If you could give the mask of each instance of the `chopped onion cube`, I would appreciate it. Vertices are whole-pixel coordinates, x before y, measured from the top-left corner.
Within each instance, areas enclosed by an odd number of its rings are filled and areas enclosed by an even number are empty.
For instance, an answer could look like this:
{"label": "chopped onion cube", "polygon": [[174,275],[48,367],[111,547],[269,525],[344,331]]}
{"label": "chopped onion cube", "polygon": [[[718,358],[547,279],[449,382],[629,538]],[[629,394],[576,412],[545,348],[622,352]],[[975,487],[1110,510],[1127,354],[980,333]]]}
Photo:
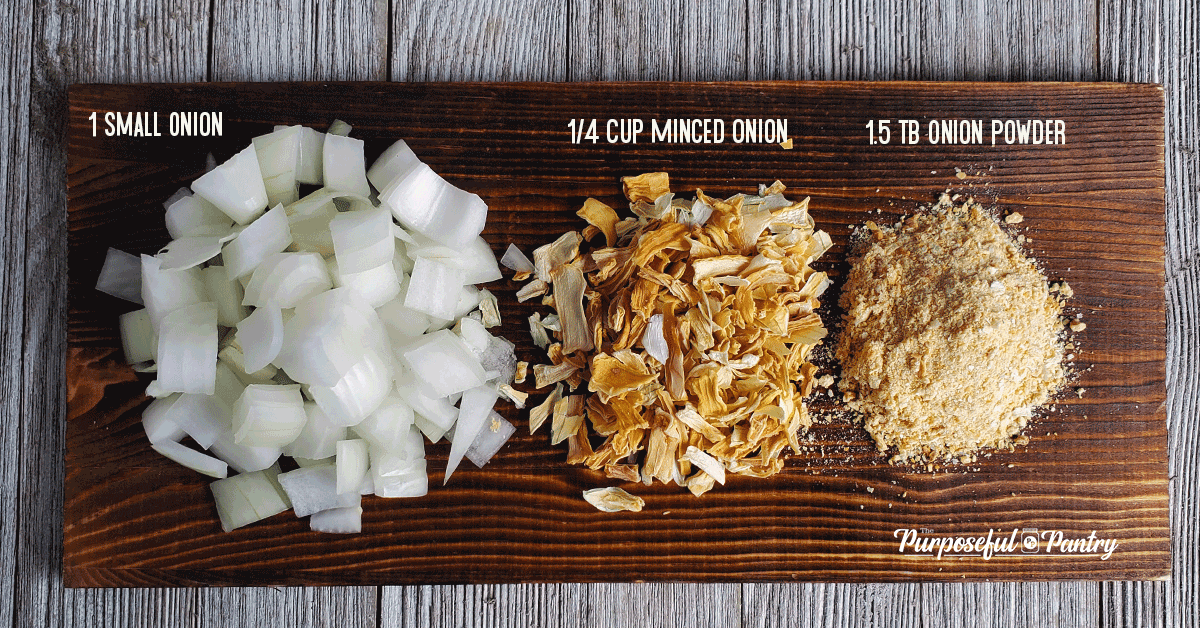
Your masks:
{"label": "chopped onion cube", "polygon": [[371,193],[366,176],[364,152],[364,141],[357,139],[331,133],[325,135],[322,158],[324,185],[329,188],[353,193],[365,197]]}
{"label": "chopped onion cube", "polygon": [[244,291],[241,283],[234,279],[231,279],[223,266],[209,266],[200,270],[204,288],[212,301],[216,303],[218,315],[218,324],[225,327],[233,327],[247,316],[247,308],[243,305]]}
{"label": "chopped onion cube", "polygon": [[353,127],[344,121],[336,118],[330,125],[327,131],[327,135],[340,136],[348,136]]}
{"label": "chopped onion cube", "polygon": [[389,185],[416,167],[421,163],[415,154],[404,140],[398,140],[386,149],[375,161],[367,173],[367,177],[370,183],[379,191],[386,189]]}
{"label": "chopped onion cube", "polygon": [[394,347],[409,339],[422,335],[429,326],[430,320],[426,314],[406,307],[401,298],[397,297],[383,304],[376,309],[377,314],[387,330]]}
{"label": "chopped onion cube", "polygon": [[[240,346],[234,341],[218,351],[218,361],[228,367],[244,385],[257,384],[273,384],[279,369],[269,364],[262,369],[248,374],[245,365],[245,358]],[[237,334],[230,334],[226,337],[235,336]]]}
{"label": "chopped onion cube", "polygon": [[197,266],[214,258],[221,252],[223,241],[221,237],[213,236],[193,236],[191,237],[183,237],[172,241],[157,254],[161,262],[159,267],[163,270],[172,270],[185,269]]}
{"label": "chopped onion cube", "polygon": [[223,212],[202,197],[195,195],[185,188],[180,191],[187,193],[167,206],[165,217],[166,227],[172,238],[178,238],[194,236],[211,236],[224,237],[232,232],[233,220]]}
{"label": "chopped onion cube", "polygon": [[256,309],[247,317],[237,324],[236,338],[243,350],[245,370],[252,372],[259,371],[273,361],[280,351],[283,341],[283,322],[280,309],[271,304]]}
{"label": "chopped onion cube", "polygon": [[214,395],[192,394],[181,394],[176,401],[166,412],[170,420],[176,424],[202,448],[207,449],[213,445],[223,432],[229,429],[231,421],[230,408],[220,399]]}
{"label": "chopped onion cube", "polygon": [[533,262],[514,244],[510,243],[500,261],[506,267],[517,272],[525,272],[532,273],[535,269]]}
{"label": "chopped onion cube", "polygon": [[387,205],[402,225],[446,245],[456,247],[467,244],[481,233],[486,222],[487,206],[477,195],[466,192],[448,183],[427,165],[419,164],[380,193],[380,201]]}
{"label": "chopped onion cube", "polygon": [[[394,254],[394,238],[390,213],[383,207],[340,213],[329,222],[329,229],[332,235],[335,250],[341,267],[355,272],[391,261]],[[347,257],[350,253],[362,250],[372,250],[371,256],[357,260],[361,263],[355,267],[347,262]]]}
{"label": "chopped onion cube", "polygon": [[271,254],[282,252],[292,243],[292,239],[286,213],[281,205],[277,205],[248,226],[226,245],[222,253],[224,263],[230,278],[240,278],[249,274]]}
{"label": "chopped onion cube", "polygon": [[185,432],[171,417],[171,410],[181,395],[173,394],[168,396],[156,399],[150,403],[142,413],[142,424],[149,441],[153,444],[171,441],[179,441],[185,436]]}
{"label": "chopped onion cube", "polygon": [[336,445],[337,490],[338,494],[349,493],[357,494],[367,473],[370,463],[368,442],[362,439],[340,440]]}
{"label": "chopped onion cube", "polygon": [[428,483],[427,464],[424,458],[407,460],[372,450],[371,460],[371,476],[374,486],[374,494],[380,497],[391,498],[419,497],[428,494]]}
{"label": "chopped onion cube", "polygon": [[325,133],[306,127],[300,126],[300,140],[299,161],[296,172],[297,181],[302,184],[323,185],[323,162],[322,158]]}
{"label": "chopped onion cube", "polygon": [[278,474],[278,466],[218,480],[209,485],[215,499],[222,527],[226,532],[269,517],[287,510],[289,506],[282,491],[276,488],[275,478]]}
{"label": "chopped onion cube", "polygon": [[300,157],[300,127],[293,126],[276,130],[271,133],[253,138],[253,143],[268,197],[268,205],[287,204],[297,200],[298,185],[296,181],[296,172]]}
{"label": "chopped onion cube", "polygon": [[199,270],[195,268],[180,270],[161,270],[161,260],[153,256],[143,255],[141,259],[142,265],[141,285],[143,301],[156,327],[160,326],[164,317],[174,311],[183,307],[203,302],[208,300]]}
{"label": "chopped onion cube", "polygon": [[360,533],[362,528],[361,516],[363,511],[361,507],[348,507],[331,509],[313,514],[310,518],[310,529],[315,532],[343,534]]}
{"label": "chopped onion cube", "polygon": [[408,282],[404,303],[406,307],[425,313],[432,317],[443,319],[453,319],[458,306],[465,279],[465,273],[461,268],[426,258],[416,258],[414,262],[414,267]]}
{"label": "chopped onion cube", "polygon": [[297,385],[265,385],[256,384],[247,386],[233,409],[234,442],[253,447],[282,447],[292,442],[302,431],[307,418],[304,408],[304,402]]}
{"label": "chopped onion cube", "polygon": [[443,483],[447,482],[469,448],[482,429],[498,398],[498,392],[490,386],[479,386],[464,391],[460,404],[459,416],[454,428],[455,432]]}
{"label": "chopped onion cube", "polygon": [[279,308],[288,309],[293,308],[306,299],[332,288],[333,284],[324,260],[319,254],[308,252],[287,252],[272,254],[264,259],[253,272],[246,286],[243,304],[261,307],[272,304]]}
{"label": "chopped onion cube", "polygon": [[356,273],[349,273],[342,269],[338,270],[338,285],[355,291],[372,307],[378,307],[396,298],[400,294],[401,284],[395,267],[389,260],[379,266]]}
{"label": "chopped onion cube", "polygon": [[157,349],[157,333],[154,328],[147,309],[143,308],[121,315],[119,319],[119,326],[123,349],[127,363],[134,364],[154,360]]}
{"label": "chopped onion cube", "polygon": [[222,461],[189,448],[177,442],[166,441],[152,444],[153,449],[173,461],[205,475],[216,478],[226,478],[228,474],[228,465]]}
{"label": "chopped onion cube", "polygon": [[465,456],[477,467],[482,468],[491,459],[516,431],[515,427],[497,412],[492,410],[487,421],[467,451]]}
{"label": "chopped onion cube", "polygon": [[234,439],[234,434],[232,430],[222,433],[210,449],[212,453],[240,473],[245,473],[263,470],[269,467],[277,461],[282,452],[279,447],[252,447],[236,443]]}
{"label": "chopped onion cube", "polygon": [[199,178],[191,185],[196,194],[208,201],[239,224],[244,225],[254,220],[267,206],[267,195],[254,145],[250,145],[230,159]]}
{"label": "chopped onion cube", "polygon": [[96,284],[96,289],[112,296],[139,304],[144,304],[142,292],[142,263],[137,256],[110,247],[107,251],[105,260],[101,268]]}
{"label": "chopped onion cube", "polygon": [[325,459],[336,455],[336,443],[347,438],[347,427],[337,425],[331,421],[315,402],[305,402],[304,407],[307,418],[305,425],[299,436],[291,443],[284,447],[284,453],[298,460],[302,458],[311,459]]}
{"label": "chopped onion cube", "polygon": [[418,339],[409,345],[402,354],[402,359],[416,376],[427,385],[433,396],[444,397],[481,385],[485,380],[485,374],[478,361],[463,341],[450,330],[441,330]]}
{"label": "chopped onion cube", "polygon": [[184,307],[170,313],[162,321],[157,352],[158,381],[164,391],[214,394],[217,350],[216,304],[205,302]]}
{"label": "chopped onion cube", "polygon": [[394,455],[400,455],[410,446],[411,434],[414,429],[414,412],[411,406],[397,396],[388,396],[378,408],[352,429],[358,435],[370,444]]}
{"label": "chopped onion cube", "polygon": [[337,471],[333,464],[299,469],[278,475],[278,481],[287,495],[297,517],[305,517],[315,513],[335,508],[356,507],[361,503],[361,496],[357,493],[349,493],[339,494],[337,490]]}

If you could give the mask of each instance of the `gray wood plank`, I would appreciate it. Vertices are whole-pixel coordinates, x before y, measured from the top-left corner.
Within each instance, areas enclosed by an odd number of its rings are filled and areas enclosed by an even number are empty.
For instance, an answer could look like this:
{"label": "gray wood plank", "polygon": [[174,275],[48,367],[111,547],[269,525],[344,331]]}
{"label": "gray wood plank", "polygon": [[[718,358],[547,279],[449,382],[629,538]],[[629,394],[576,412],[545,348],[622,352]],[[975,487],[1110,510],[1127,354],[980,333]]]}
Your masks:
{"label": "gray wood plank", "polygon": [[84,628],[138,628],[146,626],[161,628],[181,628],[195,626],[195,617],[198,612],[196,591],[191,589],[88,589],[68,591],[62,611],[62,625]]}
{"label": "gray wood plank", "polygon": [[435,628],[520,628],[531,626],[560,628],[594,626],[641,628],[645,626],[712,627],[734,626],[740,622],[740,586],[731,584],[713,585],[655,583],[651,584],[563,584],[385,587],[380,601],[380,628]]}
{"label": "gray wood plank", "polygon": [[199,589],[198,612],[193,616],[194,626],[201,628],[257,628],[265,626],[328,626],[340,628],[370,628],[376,625],[376,587],[317,587],[303,588],[266,587],[253,588]]}
{"label": "gray wood plank", "polygon": [[652,2],[640,2],[636,0],[570,0],[569,79],[575,81],[603,80],[710,81],[746,79],[746,51],[747,3],[736,0],[714,0],[710,2],[689,2],[685,0],[656,0]]}
{"label": "gray wood plank", "polygon": [[387,0],[319,2],[304,0],[271,1],[213,0],[212,58],[210,80],[225,81],[387,80]]}
{"label": "gray wood plank", "polygon": [[420,0],[395,0],[392,13],[391,81],[566,81],[567,21],[563,2],[510,0],[491,2]]}
{"label": "gray wood plank", "polygon": [[[28,203],[26,207],[23,321],[24,325],[20,455],[20,537],[17,543],[15,625],[44,626],[78,622],[80,614],[67,611],[87,602],[61,586],[62,454],[65,411],[64,369],[66,304],[65,283],[66,266],[65,153],[61,133],[67,86],[73,82],[197,81],[205,78],[207,10],[182,0],[167,3],[131,0],[117,3],[75,2],[43,3],[36,13],[29,113]],[[119,598],[114,615],[138,618],[146,609],[164,606],[176,596],[154,591]]]}
{"label": "gray wood plank", "polygon": [[1194,601],[1200,593],[1197,571],[1200,555],[1195,539],[1200,535],[1200,457],[1194,444],[1200,439],[1200,374],[1200,340],[1197,333],[1200,324],[1200,204],[1197,200],[1200,134],[1196,113],[1200,103],[1200,64],[1195,51],[1200,42],[1200,6],[1185,0],[1147,0],[1143,2],[1106,2],[1099,13],[1099,54],[1102,80],[1163,83],[1166,103],[1165,125],[1167,360],[1168,473],[1170,478],[1173,572],[1170,582],[1106,583],[1101,588],[1101,622],[1106,626],[1194,626],[1200,621]]}
{"label": "gray wood plank", "polygon": [[766,80],[1094,80],[1097,72],[1096,3],[1083,0],[1049,3],[1033,0],[968,0],[932,2],[917,0],[858,0],[850,2],[829,3],[818,0],[773,0],[748,3],[748,79]]}
{"label": "gray wood plank", "polygon": [[26,210],[30,198],[27,187],[29,140],[30,67],[32,62],[32,36],[25,24],[32,9],[30,1],[0,5],[0,114],[3,118],[0,128],[0,200],[4,208],[0,216],[0,312],[0,570],[5,576],[0,578],[0,625],[15,625],[14,619],[21,610],[16,603],[17,581],[7,575],[18,572],[18,539],[21,502],[19,487],[22,474],[21,453],[22,441],[24,298]]}

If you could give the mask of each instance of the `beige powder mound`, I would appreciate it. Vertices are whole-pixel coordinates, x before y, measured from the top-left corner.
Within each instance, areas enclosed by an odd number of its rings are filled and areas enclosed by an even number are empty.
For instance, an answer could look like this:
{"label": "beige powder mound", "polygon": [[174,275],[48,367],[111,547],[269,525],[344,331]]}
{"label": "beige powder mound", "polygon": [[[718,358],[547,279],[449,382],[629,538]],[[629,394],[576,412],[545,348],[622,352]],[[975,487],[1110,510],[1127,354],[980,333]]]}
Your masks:
{"label": "beige powder mound", "polygon": [[1028,423],[1035,408],[1047,402],[1064,383],[1063,346],[1059,339],[1062,304],[1049,292],[1046,278],[989,216],[973,201],[955,204],[944,194],[937,205],[889,229],[867,222],[867,236],[857,245],[843,293],[844,327],[835,352],[842,365],[841,387],[850,406],[864,414],[865,426],[881,451],[896,450],[891,462],[968,456],[981,448],[1012,448],[1013,439]]}

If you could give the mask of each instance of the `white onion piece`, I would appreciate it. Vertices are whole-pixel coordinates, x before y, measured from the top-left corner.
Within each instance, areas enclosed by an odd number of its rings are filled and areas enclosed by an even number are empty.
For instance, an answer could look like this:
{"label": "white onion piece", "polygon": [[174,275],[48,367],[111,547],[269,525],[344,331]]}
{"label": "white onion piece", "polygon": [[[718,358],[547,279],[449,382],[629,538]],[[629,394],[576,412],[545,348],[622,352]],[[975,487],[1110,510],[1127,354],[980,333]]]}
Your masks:
{"label": "white onion piece", "polygon": [[340,136],[348,136],[353,128],[351,125],[340,119],[336,119],[331,122],[329,127],[327,130],[327,135]]}
{"label": "white onion piece", "polygon": [[157,349],[157,334],[152,323],[148,310],[144,308],[121,315],[119,319],[119,326],[123,350],[127,363],[134,364],[154,360]]}
{"label": "white onion piece", "polygon": [[361,361],[348,370],[339,382],[333,387],[310,386],[309,393],[335,424],[347,426],[357,425],[380,405],[391,388],[392,378],[390,360],[382,357],[375,350],[369,350],[362,353]]}
{"label": "white onion piece", "polygon": [[237,324],[236,338],[243,350],[245,369],[250,372],[258,371],[270,364],[278,354],[283,344],[283,322],[280,309],[271,304],[257,308],[247,317]]}
{"label": "white onion piece", "polygon": [[[392,259],[394,248],[394,237],[390,212],[383,208],[372,208],[363,210],[340,213],[330,221],[329,228],[333,238],[335,250],[341,266],[355,271],[376,266]],[[360,259],[361,266],[357,268],[349,268],[346,257],[350,252],[373,248],[377,249],[371,257]],[[386,246],[379,248],[375,245],[381,242],[386,242]]]}
{"label": "white onion piece", "polygon": [[337,288],[316,295],[298,304],[291,319],[285,323],[285,338],[284,347],[276,361],[295,381],[311,385],[334,387],[351,368],[361,362],[363,353],[369,349],[390,355],[390,343],[381,321],[356,292],[347,288]]}
{"label": "white onion piece", "polygon": [[466,452],[466,456],[476,467],[481,468],[487,464],[490,460],[509,439],[515,433],[516,429],[512,424],[496,412],[492,410],[485,425]]}
{"label": "white onion piece", "polygon": [[244,225],[255,219],[267,206],[267,195],[254,146],[250,145],[228,160],[194,181],[192,187],[196,194],[208,201],[239,224]]}
{"label": "white onion piece", "polygon": [[326,133],[322,150],[323,178],[325,187],[357,194],[364,197],[370,194],[370,188],[367,182],[364,152],[364,142],[361,140],[331,133]]}
{"label": "white onion piece", "polygon": [[184,429],[171,419],[171,410],[181,395],[173,394],[166,397],[156,399],[150,403],[142,413],[142,425],[149,441],[153,444],[171,441],[180,441],[185,435]]}
{"label": "white onion piece", "polygon": [[297,181],[302,184],[323,185],[323,162],[322,157],[325,134],[309,127],[300,127],[299,159],[296,174]]}
{"label": "white onion piece", "polygon": [[480,321],[470,318],[464,318],[459,320],[455,326],[454,331],[464,342],[471,350],[477,358],[481,358],[488,347],[492,335],[485,329]]}
{"label": "white onion piece", "polygon": [[168,231],[173,239],[192,236],[224,236],[231,232],[231,228],[234,223],[232,219],[202,197],[191,193],[186,187],[179,191],[183,193],[166,204],[165,222]]}
{"label": "white onion piece", "polygon": [[669,349],[664,336],[663,327],[663,316],[660,314],[654,314],[650,318],[642,339],[642,343],[648,354],[657,360],[660,364],[666,364],[669,357]]}
{"label": "white onion piece", "polygon": [[240,282],[230,278],[224,266],[209,266],[200,270],[204,287],[208,296],[217,306],[217,320],[219,325],[226,327],[233,327],[248,315],[247,309],[243,304],[244,290]]}
{"label": "white onion piece", "polygon": [[253,272],[246,286],[243,304],[261,307],[271,304],[284,309],[293,308],[301,302],[332,287],[333,283],[323,258],[317,253],[302,252],[298,253],[276,253],[265,258]]}
{"label": "white onion piece", "polygon": [[502,278],[495,256],[486,240],[478,236],[464,247],[452,248],[438,244],[408,247],[407,252],[412,259],[425,258],[460,268],[464,271],[463,284],[475,284],[491,282]]}
{"label": "white onion piece", "polygon": [[226,245],[222,253],[225,266],[230,278],[240,278],[249,274],[271,254],[282,252],[292,243],[292,239],[286,213],[281,205],[277,205],[248,226]]}
{"label": "white onion piece", "polygon": [[485,380],[485,373],[475,356],[460,338],[448,330],[441,330],[418,339],[404,350],[401,357],[411,371],[428,386],[428,390],[436,397],[445,397],[481,385]]}
{"label": "white onion piece", "polygon": [[387,205],[402,225],[446,245],[456,247],[465,245],[481,234],[486,221],[487,206],[477,195],[466,192],[448,183],[427,165],[421,163],[380,193],[380,201]]}
{"label": "white onion piece", "polygon": [[216,478],[226,478],[228,474],[228,464],[218,459],[191,449],[177,442],[167,441],[159,443],[152,444],[152,448],[162,455],[181,465],[208,476]]}
{"label": "white onion piece", "polygon": [[482,429],[498,398],[497,390],[489,386],[479,386],[464,391],[461,399],[459,416],[454,426],[455,430],[444,479],[445,485],[469,448]]}
{"label": "white onion piece", "polygon": [[418,158],[404,140],[398,140],[386,149],[374,162],[367,172],[367,178],[377,191],[381,191],[421,163]]}
{"label": "white onion piece", "polygon": [[409,279],[404,302],[405,306],[440,319],[453,319],[465,280],[465,272],[457,267],[427,258],[416,258],[414,262],[414,268]]}
{"label": "white onion piece", "polygon": [[299,436],[291,443],[284,447],[284,453],[295,458],[321,459],[333,457],[336,453],[336,442],[347,439],[347,428],[334,424],[315,402],[305,402],[304,407],[307,418],[305,425]]}
{"label": "white onion piece", "polygon": [[214,395],[192,394],[182,394],[166,413],[170,420],[176,424],[202,448],[207,449],[213,445],[223,432],[230,428],[230,408],[220,399]]}
{"label": "white onion piece", "polygon": [[296,181],[296,172],[299,161],[300,141],[300,127],[286,127],[252,139],[268,198],[268,205],[293,203],[297,198],[298,185]]}
{"label": "white onion piece", "polygon": [[304,517],[333,508],[358,507],[362,497],[357,493],[339,494],[337,490],[337,471],[333,465],[297,469],[278,476],[278,481],[287,495],[297,517]]}
{"label": "white onion piece", "polygon": [[158,252],[157,256],[161,261],[160,266],[161,270],[174,270],[191,268],[208,261],[220,254],[223,242],[222,238],[217,236],[190,236],[174,240]]}
{"label": "white onion piece", "polygon": [[432,442],[438,442],[452,426],[457,418],[458,411],[448,399],[431,397],[418,389],[417,383],[404,386],[397,387],[397,392],[414,410],[415,416],[414,423],[425,435]]}
{"label": "white onion piece", "polygon": [[222,527],[226,532],[269,517],[287,510],[289,506],[286,496],[277,485],[278,467],[272,467],[254,472],[246,473],[213,482],[210,487],[215,499]]}
{"label": "white onion piece", "polygon": [[163,391],[214,394],[217,348],[216,305],[210,302],[204,302],[177,309],[166,316],[160,326],[157,356],[158,380]]}
{"label": "white onion piece", "polygon": [[394,299],[399,295],[401,288],[401,282],[394,265],[389,260],[378,266],[361,272],[349,273],[339,267],[337,284],[355,291],[373,308],[378,307]]}
{"label": "white onion piece", "polygon": [[414,412],[411,406],[397,396],[389,395],[378,408],[359,423],[351,428],[353,432],[369,443],[372,447],[378,447],[396,456],[404,450],[414,428]]}
{"label": "white onion piece", "polygon": [[210,452],[240,473],[245,473],[263,470],[274,464],[282,453],[281,448],[277,447],[253,447],[235,443],[233,430],[222,433],[210,448]]}
{"label": "white onion piece", "polygon": [[303,468],[307,468],[319,466],[331,465],[335,464],[335,458],[331,456],[323,459],[317,459],[292,456],[298,467]]}
{"label": "white onion piece", "polygon": [[298,251],[318,253],[323,256],[331,256],[335,253],[332,235],[329,228],[330,222],[338,213],[334,204],[330,202],[306,214],[289,214],[289,224],[293,239],[293,247]]}
{"label": "white onion piece", "polygon": [[402,299],[398,297],[383,304],[376,308],[377,314],[386,328],[394,346],[423,334],[428,327],[430,320],[427,315],[405,306]]}
{"label": "white onion piece", "polygon": [[258,371],[247,373],[245,366],[245,357],[239,345],[235,341],[219,350],[218,355],[218,362],[224,364],[233,372],[243,385],[260,384],[273,384],[278,371],[275,366],[269,365]]}
{"label": "white onion piece", "polygon": [[337,442],[336,447],[337,492],[340,494],[349,493],[357,494],[364,478],[367,474],[370,462],[368,442],[361,439],[351,439]]}
{"label": "white onion piece", "polygon": [[310,518],[310,529],[315,532],[325,533],[346,534],[360,533],[362,529],[362,523],[361,516],[363,511],[361,507],[348,507],[331,509],[315,513]]}
{"label": "white onion piece", "polygon": [[527,272],[532,273],[535,269],[533,262],[514,244],[510,243],[499,262],[508,268],[517,272]]}
{"label": "white onion piece", "polygon": [[373,449],[371,453],[371,477],[373,482],[375,495],[386,498],[401,498],[425,496],[428,492],[428,481],[427,464],[425,458],[406,459],[381,452]]}
{"label": "white onion piece", "polygon": [[248,385],[233,409],[233,419],[234,439],[236,443],[254,447],[282,447],[293,441],[302,431],[307,418],[304,408],[304,402],[297,385],[256,385]]}
{"label": "white onion piece", "polygon": [[156,327],[160,327],[164,317],[177,309],[209,300],[198,269],[194,268],[182,270],[161,270],[161,259],[144,254],[141,259],[142,265],[142,273],[141,282],[143,299],[150,316]]}
{"label": "white onion piece", "polygon": [[467,315],[478,307],[481,301],[480,289],[471,284],[464,284],[460,290],[454,312],[452,316],[453,319],[458,319]]}
{"label": "white onion piece", "polygon": [[[243,393],[246,386],[229,365],[218,357],[216,372],[214,396],[218,398],[230,412]],[[228,417],[229,425],[226,425],[226,430],[231,429],[231,413]]]}
{"label": "white onion piece", "polygon": [[138,257],[120,250],[110,247],[107,252],[96,283],[96,289],[112,296],[139,304],[144,304],[142,292],[142,263]]}

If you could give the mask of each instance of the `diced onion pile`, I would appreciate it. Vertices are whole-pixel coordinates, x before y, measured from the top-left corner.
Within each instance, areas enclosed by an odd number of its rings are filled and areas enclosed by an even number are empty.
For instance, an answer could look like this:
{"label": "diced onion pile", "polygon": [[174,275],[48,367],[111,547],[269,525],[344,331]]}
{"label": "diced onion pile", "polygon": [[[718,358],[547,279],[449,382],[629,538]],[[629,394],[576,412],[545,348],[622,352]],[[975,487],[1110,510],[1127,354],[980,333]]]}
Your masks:
{"label": "diced onion pile", "polygon": [[[502,278],[493,253],[481,235],[488,209],[479,197],[449,184],[419,160],[403,140],[392,145],[367,170],[362,141],[348,137],[349,126],[337,121],[326,134],[301,126],[277,127],[167,200],[165,220],[173,240],[156,255],[135,256],[110,248],[96,287],[104,292],[145,306],[119,319],[125,358],[140,371],[157,373],[146,393],[156,398],[143,413],[143,426],[154,449],[174,461],[218,480],[210,485],[226,532],[291,508],[317,532],[348,533],[361,531],[361,496],[416,497],[428,492],[424,443],[447,439],[452,443],[445,483],[464,457],[482,467],[516,430],[492,408],[500,397],[512,398],[517,362],[512,343],[487,331],[500,323],[495,297],[477,285]],[[298,469],[281,473],[280,456],[294,457]],[[301,185],[320,187],[301,198]]]}

